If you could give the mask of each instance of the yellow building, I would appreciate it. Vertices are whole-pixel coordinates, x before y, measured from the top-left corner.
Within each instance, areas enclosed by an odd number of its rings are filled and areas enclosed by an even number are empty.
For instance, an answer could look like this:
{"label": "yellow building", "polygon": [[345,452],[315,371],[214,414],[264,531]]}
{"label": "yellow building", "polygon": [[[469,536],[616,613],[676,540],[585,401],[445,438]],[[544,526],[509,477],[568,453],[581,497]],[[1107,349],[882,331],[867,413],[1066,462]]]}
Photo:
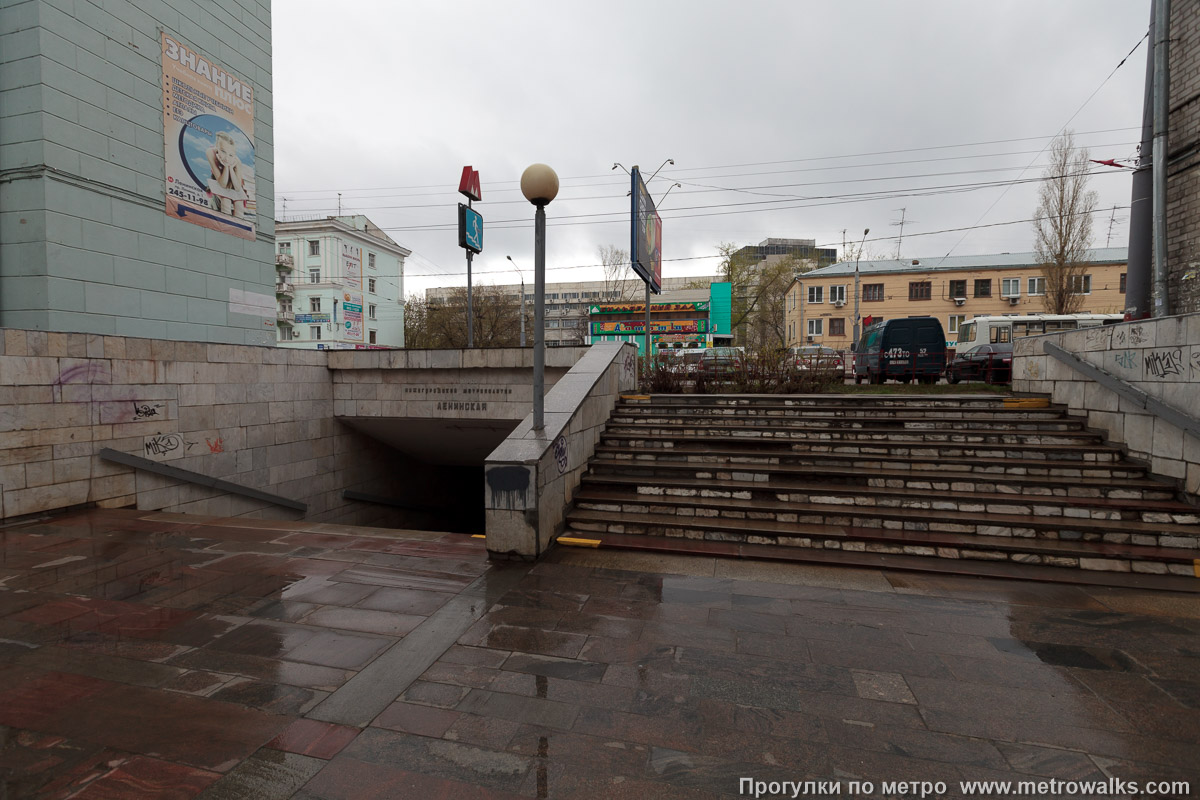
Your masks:
{"label": "yellow building", "polygon": [[[1045,279],[1033,253],[861,261],[858,265],[861,328],[873,321],[907,316],[936,316],[941,320],[949,347],[955,345],[960,324],[976,316],[1045,313]],[[848,351],[853,337],[855,301],[855,261],[838,263],[799,275],[785,292],[786,326],[789,345],[813,343]],[[1085,297],[1080,313],[1120,313],[1125,307],[1127,248],[1091,249],[1079,289]]]}

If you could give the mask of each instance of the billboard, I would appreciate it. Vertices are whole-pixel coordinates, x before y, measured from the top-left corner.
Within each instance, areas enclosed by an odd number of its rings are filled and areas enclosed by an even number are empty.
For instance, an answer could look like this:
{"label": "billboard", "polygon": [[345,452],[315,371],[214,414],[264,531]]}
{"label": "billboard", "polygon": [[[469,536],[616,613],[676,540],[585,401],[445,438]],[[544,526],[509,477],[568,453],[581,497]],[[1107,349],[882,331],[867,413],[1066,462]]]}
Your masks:
{"label": "billboard", "polygon": [[342,241],[341,246],[340,263],[341,281],[343,286],[358,290],[362,290],[362,248]]}
{"label": "billboard", "polygon": [[649,284],[651,291],[656,294],[661,293],[661,219],[655,209],[653,201],[641,177],[640,170],[635,166],[631,172],[632,225],[631,257],[633,269],[640,277]]}
{"label": "billboard", "polygon": [[253,88],[243,79],[236,76],[164,31],[161,38],[162,52],[165,173],[165,213],[173,218],[250,240],[256,237],[256,208]]}
{"label": "billboard", "polygon": [[350,341],[363,342],[363,297],[361,293],[343,292],[344,339]]}
{"label": "billboard", "polygon": [[[677,320],[665,321],[651,320],[651,328],[654,334],[673,334],[696,333],[704,334],[708,332],[708,320]],[[624,320],[620,321],[591,322],[591,335],[638,334],[643,334],[645,329],[645,320]]]}

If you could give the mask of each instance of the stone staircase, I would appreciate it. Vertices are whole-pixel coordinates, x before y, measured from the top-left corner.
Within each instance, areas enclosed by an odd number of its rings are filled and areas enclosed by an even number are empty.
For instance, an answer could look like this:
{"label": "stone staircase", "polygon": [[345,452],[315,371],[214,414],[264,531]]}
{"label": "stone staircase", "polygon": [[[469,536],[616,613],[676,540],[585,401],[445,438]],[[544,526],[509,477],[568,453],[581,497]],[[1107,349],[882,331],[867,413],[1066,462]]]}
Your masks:
{"label": "stone staircase", "polygon": [[1180,501],[1174,487],[1158,480],[1058,407],[1009,407],[1002,397],[665,395],[623,399],[614,411],[568,514],[565,537],[601,539],[603,546],[769,558],[982,575],[1200,590],[1200,509]]}

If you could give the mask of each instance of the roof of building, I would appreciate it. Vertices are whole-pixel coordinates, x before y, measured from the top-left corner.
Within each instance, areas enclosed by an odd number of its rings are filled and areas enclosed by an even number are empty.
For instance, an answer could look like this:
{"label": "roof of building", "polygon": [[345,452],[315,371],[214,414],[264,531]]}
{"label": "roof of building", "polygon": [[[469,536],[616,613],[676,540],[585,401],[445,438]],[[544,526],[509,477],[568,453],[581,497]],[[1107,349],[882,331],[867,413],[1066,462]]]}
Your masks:
{"label": "roof of building", "polygon": [[412,252],[396,242],[364,215],[358,215],[328,216],[307,216],[276,220],[276,234],[278,239],[287,234],[299,234],[320,229],[332,229],[344,232],[352,232],[359,236],[366,236],[379,241],[402,253],[405,258]]}
{"label": "roof of building", "polygon": [[[906,259],[864,260],[859,262],[845,261],[804,273],[801,279],[848,276],[852,276],[858,267],[859,275],[923,272],[947,270],[973,270],[1010,269],[1016,267],[1035,267],[1041,264],[1035,253],[1030,252]],[[1084,263],[1099,264],[1126,263],[1129,249],[1121,248],[1097,248],[1089,251]]]}

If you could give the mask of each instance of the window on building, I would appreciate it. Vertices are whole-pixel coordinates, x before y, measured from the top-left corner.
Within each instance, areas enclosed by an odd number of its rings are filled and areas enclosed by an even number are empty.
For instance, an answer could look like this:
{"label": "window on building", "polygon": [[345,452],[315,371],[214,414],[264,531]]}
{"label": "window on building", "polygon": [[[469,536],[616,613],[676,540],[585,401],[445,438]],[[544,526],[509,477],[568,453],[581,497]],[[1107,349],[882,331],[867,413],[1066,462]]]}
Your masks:
{"label": "window on building", "polygon": [[865,284],[863,287],[863,301],[882,301],[885,299],[884,284]]}
{"label": "window on building", "polygon": [[823,297],[824,287],[820,286],[809,286],[808,291],[807,302],[811,304],[824,302]]}
{"label": "window on building", "polygon": [[279,253],[284,254],[291,254],[292,250],[292,243],[289,241],[285,242],[279,242]]}
{"label": "window on building", "polygon": [[967,281],[965,280],[953,280],[949,281],[949,296],[952,298],[967,298]]}
{"label": "window on building", "polygon": [[310,297],[310,312],[317,313],[321,311],[321,297]]}
{"label": "window on building", "polygon": [[368,318],[371,320],[376,320],[376,305],[372,304],[368,304]]}
{"label": "window on building", "polygon": [[310,333],[310,339],[315,340],[321,340],[321,325],[315,325],[309,327]]}
{"label": "window on building", "polygon": [[931,299],[931,282],[927,281],[921,282],[909,282],[909,300],[927,300]]}
{"label": "window on building", "polygon": [[789,293],[790,307],[792,311],[796,308],[797,300],[797,296],[798,292],[794,291]]}
{"label": "window on building", "polygon": [[841,318],[829,319],[829,334],[832,336],[845,336],[845,319]]}
{"label": "window on building", "polygon": [[1126,293],[1126,288],[1127,274],[1122,272],[1119,277],[1119,290],[1122,294]]}
{"label": "window on building", "polygon": [[368,266],[373,269],[376,268],[376,254],[372,253],[368,253]]}
{"label": "window on building", "polygon": [[292,299],[284,299],[280,301],[279,307],[281,311],[288,312],[290,313],[293,309]]}
{"label": "window on building", "polygon": [[948,323],[947,330],[948,334],[957,334],[961,328],[966,319],[966,315],[952,315],[948,316]]}
{"label": "window on building", "polygon": [[309,270],[309,283],[320,283],[320,267],[310,267]]}
{"label": "window on building", "polygon": [[809,336],[819,336],[823,335],[823,319],[811,319],[807,321],[807,332]]}
{"label": "window on building", "polygon": [[1041,296],[1046,294],[1046,281],[1045,277],[1029,277],[1027,283],[1027,293],[1032,296]]}
{"label": "window on building", "polygon": [[368,332],[368,344],[377,344],[377,331],[371,328]]}
{"label": "window on building", "polygon": [[990,298],[992,295],[992,283],[991,279],[976,279],[974,282],[974,297],[979,298]]}
{"label": "window on building", "polygon": [[308,251],[310,256],[320,256],[320,240],[308,240]]}
{"label": "window on building", "polygon": [[1020,278],[1003,278],[1002,283],[1001,297],[1005,298],[1014,297],[1019,297],[1021,293],[1020,288]]}
{"label": "window on building", "polygon": [[292,327],[285,325],[279,327],[279,339],[285,341],[289,341],[295,338],[294,331]]}
{"label": "window on building", "polygon": [[1071,291],[1075,294],[1091,294],[1091,275],[1074,275],[1071,281]]}
{"label": "window on building", "polygon": [[844,303],[846,298],[846,286],[844,285],[829,286],[829,301],[832,303]]}
{"label": "window on building", "polygon": [[368,278],[368,289],[369,293],[376,293],[376,286],[377,286],[375,278]]}

